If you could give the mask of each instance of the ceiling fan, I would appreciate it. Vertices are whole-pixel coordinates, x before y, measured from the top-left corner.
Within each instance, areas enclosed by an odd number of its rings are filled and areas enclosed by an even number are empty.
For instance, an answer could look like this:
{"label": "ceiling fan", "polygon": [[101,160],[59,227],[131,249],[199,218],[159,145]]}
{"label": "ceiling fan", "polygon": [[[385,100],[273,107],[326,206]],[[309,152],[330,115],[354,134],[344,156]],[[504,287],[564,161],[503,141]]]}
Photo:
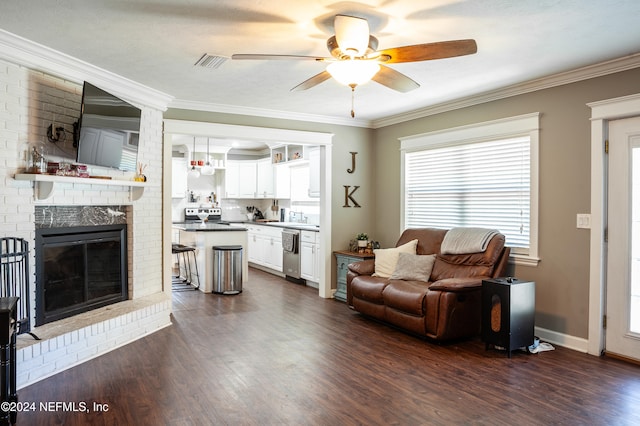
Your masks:
{"label": "ceiling fan", "polygon": [[425,61],[473,54],[477,52],[476,42],[472,39],[456,40],[421,44],[377,50],[378,44],[377,38],[370,34],[368,21],[363,18],[340,14],[335,16],[334,23],[335,35],[327,39],[327,47],[332,57],[324,57],[293,55],[255,54],[234,54],[231,59],[240,60],[310,60],[329,63],[327,68],[291,89],[290,91],[307,90],[333,77],[340,83],[350,86],[352,90],[352,106],[351,117],[355,116],[353,109],[353,94],[356,86],[372,80],[387,87],[400,92],[408,92],[418,88],[419,84],[407,76],[385,65],[388,64]]}

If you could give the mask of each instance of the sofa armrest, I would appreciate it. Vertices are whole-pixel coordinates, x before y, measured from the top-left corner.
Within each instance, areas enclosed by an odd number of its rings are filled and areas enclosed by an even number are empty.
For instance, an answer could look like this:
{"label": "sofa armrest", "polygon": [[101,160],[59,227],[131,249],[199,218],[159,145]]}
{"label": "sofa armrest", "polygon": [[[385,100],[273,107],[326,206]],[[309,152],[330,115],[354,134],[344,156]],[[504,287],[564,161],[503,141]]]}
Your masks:
{"label": "sofa armrest", "polygon": [[483,279],[489,279],[489,277],[471,277],[467,278],[452,278],[442,279],[434,282],[429,286],[429,290],[435,290],[460,293],[463,292],[467,292],[481,289]]}
{"label": "sofa armrest", "polygon": [[358,275],[372,275],[375,271],[375,259],[366,259],[366,260],[355,262],[348,265],[348,269]]}

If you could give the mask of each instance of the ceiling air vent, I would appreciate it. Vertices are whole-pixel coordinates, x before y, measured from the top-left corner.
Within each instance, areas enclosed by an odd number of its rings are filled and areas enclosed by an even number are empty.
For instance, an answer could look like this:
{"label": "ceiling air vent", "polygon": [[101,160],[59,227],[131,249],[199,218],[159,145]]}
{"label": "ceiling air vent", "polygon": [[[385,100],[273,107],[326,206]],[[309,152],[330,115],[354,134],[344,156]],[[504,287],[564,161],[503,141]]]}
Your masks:
{"label": "ceiling air vent", "polygon": [[223,63],[227,61],[227,57],[212,55],[206,53],[193,65],[211,69],[216,69],[220,67]]}

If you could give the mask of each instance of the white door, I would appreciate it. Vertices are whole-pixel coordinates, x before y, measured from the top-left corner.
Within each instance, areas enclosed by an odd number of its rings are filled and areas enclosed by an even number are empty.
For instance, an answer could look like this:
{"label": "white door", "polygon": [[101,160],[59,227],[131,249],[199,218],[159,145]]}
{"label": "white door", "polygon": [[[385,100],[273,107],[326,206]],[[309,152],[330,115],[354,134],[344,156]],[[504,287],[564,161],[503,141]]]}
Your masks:
{"label": "white door", "polygon": [[608,248],[606,306],[606,351],[629,358],[640,360],[640,117],[611,121],[609,125],[609,171],[608,194]]}

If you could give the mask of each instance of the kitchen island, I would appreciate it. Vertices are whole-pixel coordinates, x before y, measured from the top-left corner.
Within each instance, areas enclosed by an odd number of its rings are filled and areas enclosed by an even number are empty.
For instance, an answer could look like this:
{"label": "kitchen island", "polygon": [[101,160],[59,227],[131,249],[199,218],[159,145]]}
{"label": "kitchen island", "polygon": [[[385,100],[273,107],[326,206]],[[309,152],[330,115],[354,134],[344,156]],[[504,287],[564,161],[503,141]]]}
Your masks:
{"label": "kitchen island", "polygon": [[213,246],[235,245],[239,245],[243,247],[242,262],[242,280],[244,284],[248,277],[248,244],[247,229],[240,226],[232,226],[227,224],[211,223],[206,223],[204,227],[199,223],[175,223],[171,226],[179,230],[179,243],[196,248],[196,260],[201,281],[199,289],[207,294],[213,292],[213,279],[214,275],[213,264]]}

